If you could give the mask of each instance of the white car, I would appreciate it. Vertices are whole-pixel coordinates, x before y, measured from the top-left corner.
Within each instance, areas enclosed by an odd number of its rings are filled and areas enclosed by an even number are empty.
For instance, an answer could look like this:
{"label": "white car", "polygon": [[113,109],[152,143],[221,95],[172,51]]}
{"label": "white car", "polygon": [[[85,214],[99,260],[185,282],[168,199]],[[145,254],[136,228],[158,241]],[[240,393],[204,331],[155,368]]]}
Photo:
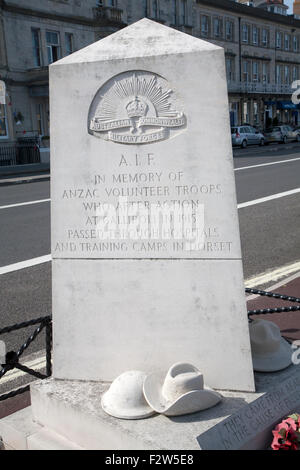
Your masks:
{"label": "white car", "polygon": [[253,127],[244,125],[244,126],[231,127],[232,141],[232,146],[240,146],[241,148],[245,148],[249,145],[261,145],[261,146],[265,144],[265,139],[264,135]]}
{"label": "white car", "polygon": [[291,126],[287,125],[282,125],[280,126],[275,126],[266,130],[265,134],[266,140],[266,144],[272,143],[273,142],[277,142],[285,144],[289,142],[295,141],[300,142],[300,136],[299,131],[295,130],[293,130]]}

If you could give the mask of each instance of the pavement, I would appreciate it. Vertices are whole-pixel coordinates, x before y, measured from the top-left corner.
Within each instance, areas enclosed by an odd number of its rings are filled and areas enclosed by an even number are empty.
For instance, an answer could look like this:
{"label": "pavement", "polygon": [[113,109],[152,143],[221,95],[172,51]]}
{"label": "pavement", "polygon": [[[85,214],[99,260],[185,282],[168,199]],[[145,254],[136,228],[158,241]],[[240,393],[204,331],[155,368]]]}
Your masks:
{"label": "pavement", "polygon": [[10,177],[4,178],[0,178],[0,187],[2,186],[6,186],[14,184],[20,184],[34,182],[45,181],[49,181],[50,179],[50,174],[38,174],[40,175],[17,176],[19,177],[9,178]]}
{"label": "pavement", "polygon": [[26,392],[21,395],[15,396],[17,397],[10,398],[4,401],[0,402],[0,419],[1,419],[22,409],[27,407],[31,405],[30,398],[30,392]]}
{"label": "pavement", "polygon": [[37,181],[46,181],[50,179],[50,164],[46,163],[42,163],[38,164],[21,165],[10,167],[0,167],[0,187],[9,185],[14,184],[18,184]]}

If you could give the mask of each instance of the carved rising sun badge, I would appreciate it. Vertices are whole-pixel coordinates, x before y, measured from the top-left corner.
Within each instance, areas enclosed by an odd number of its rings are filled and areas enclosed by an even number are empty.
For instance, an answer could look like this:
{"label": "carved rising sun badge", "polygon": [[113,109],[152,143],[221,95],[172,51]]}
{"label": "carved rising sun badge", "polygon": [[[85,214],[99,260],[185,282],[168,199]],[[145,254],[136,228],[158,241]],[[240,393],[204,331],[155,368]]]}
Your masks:
{"label": "carved rising sun badge", "polygon": [[140,71],[122,73],[108,81],[97,93],[91,105],[89,113],[89,133],[109,141],[125,144],[141,144],[157,142],[166,139],[186,126],[186,119],[178,98],[165,79],[153,73]]}

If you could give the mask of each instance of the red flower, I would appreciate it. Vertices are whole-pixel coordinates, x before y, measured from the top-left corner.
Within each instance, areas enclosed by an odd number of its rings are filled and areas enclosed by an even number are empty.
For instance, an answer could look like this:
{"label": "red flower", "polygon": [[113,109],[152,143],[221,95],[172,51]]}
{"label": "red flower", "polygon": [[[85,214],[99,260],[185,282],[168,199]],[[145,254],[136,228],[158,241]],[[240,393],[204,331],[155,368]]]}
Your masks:
{"label": "red flower", "polygon": [[289,417],[286,419],[280,424],[281,428],[283,428],[287,430],[291,429],[295,431],[297,430],[297,425],[295,421],[295,420],[290,417]]}
{"label": "red flower", "polygon": [[276,429],[272,431],[273,436],[273,440],[271,446],[272,450],[298,450],[300,447],[300,416],[297,414],[295,414],[290,416],[283,421],[274,428]]}

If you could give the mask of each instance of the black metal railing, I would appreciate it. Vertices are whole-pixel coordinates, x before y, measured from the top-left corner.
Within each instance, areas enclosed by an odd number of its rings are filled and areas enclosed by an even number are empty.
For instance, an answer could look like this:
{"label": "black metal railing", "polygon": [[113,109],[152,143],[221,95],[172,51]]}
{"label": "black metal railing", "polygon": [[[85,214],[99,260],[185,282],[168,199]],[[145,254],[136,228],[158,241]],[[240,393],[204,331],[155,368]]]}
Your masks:
{"label": "black metal railing", "polygon": [[20,139],[15,143],[0,143],[0,166],[7,166],[28,164],[35,163],[40,163],[40,152],[38,142],[36,139],[25,139]]}
{"label": "black metal railing", "polygon": [[[0,329],[0,336],[18,330],[36,325],[39,325],[17,351],[10,351],[6,353],[5,363],[0,365],[0,386],[1,384],[1,379],[9,370],[18,369],[28,374],[40,379],[44,379],[50,377],[52,373],[51,353],[52,345],[52,321],[51,316],[39,317],[39,318],[16,324]],[[46,374],[43,374],[20,363],[19,360],[24,352],[44,329],[45,329],[46,370]],[[29,390],[29,385],[2,395],[0,395],[0,401],[6,400]]]}
{"label": "black metal railing", "polygon": [[[266,296],[271,298],[275,298],[281,300],[300,304],[300,298],[284,295],[278,293],[274,293],[256,289],[246,288],[245,292],[250,294],[254,294],[262,296]],[[248,311],[248,317],[251,317],[253,315],[269,314],[278,313],[286,313],[291,312],[300,311],[300,305],[296,306],[282,307],[278,307],[262,309]]]}
{"label": "black metal railing", "polygon": [[0,166],[3,166],[16,165],[17,157],[17,148],[15,144],[2,144],[0,147]]}

